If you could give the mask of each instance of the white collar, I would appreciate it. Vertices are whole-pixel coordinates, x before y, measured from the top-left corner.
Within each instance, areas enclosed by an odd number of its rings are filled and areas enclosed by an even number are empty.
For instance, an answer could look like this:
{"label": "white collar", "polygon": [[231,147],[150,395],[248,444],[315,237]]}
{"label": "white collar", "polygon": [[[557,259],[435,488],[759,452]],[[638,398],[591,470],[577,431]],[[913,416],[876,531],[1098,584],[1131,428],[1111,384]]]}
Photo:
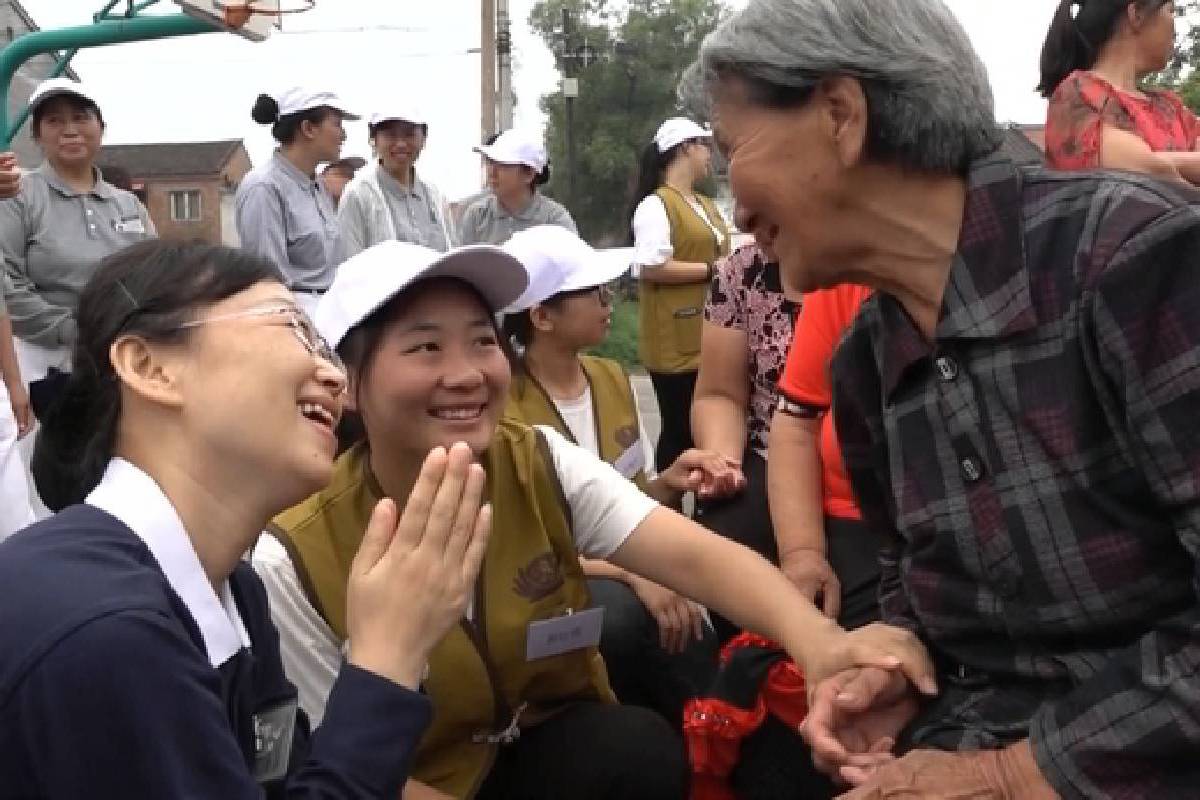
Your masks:
{"label": "white collar", "polygon": [[157,562],[169,584],[188,610],[200,630],[210,664],[216,669],[243,648],[251,647],[250,639],[234,600],[228,580],[222,584],[219,598],[206,575],[179,516],[163,491],[147,473],[121,458],[113,458],[108,464],[102,480],[86,499],[86,503],[111,515],[123,523],[144,542]]}

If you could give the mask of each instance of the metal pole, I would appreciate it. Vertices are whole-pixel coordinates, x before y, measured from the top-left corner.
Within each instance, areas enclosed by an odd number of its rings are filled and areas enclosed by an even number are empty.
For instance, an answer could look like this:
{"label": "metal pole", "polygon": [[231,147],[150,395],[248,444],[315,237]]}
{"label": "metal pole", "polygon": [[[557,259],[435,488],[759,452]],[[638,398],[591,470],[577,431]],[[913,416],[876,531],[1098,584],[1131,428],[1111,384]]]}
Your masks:
{"label": "metal pole", "polygon": [[[220,28],[185,14],[153,15],[116,19],[105,19],[90,25],[32,32],[19,37],[0,50],[0,138],[0,146],[8,148],[28,113],[22,114],[18,123],[10,128],[8,108],[9,92],[13,78],[24,63],[35,56],[61,50],[67,51],[123,43],[206,33],[221,32]],[[65,59],[62,64],[65,70]]]}
{"label": "metal pole", "polygon": [[511,50],[512,46],[508,0],[497,0],[497,18],[498,90],[499,126],[501,130],[511,129],[513,123],[513,104]]}
{"label": "metal pole", "polygon": [[481,0],[481,120],[482,134],[484,139],[497,132],[496,123],[497,106],[496,101],[496,69],[497,63],[496,40],[496,13],[495,0]]}
{"label": "metal pole", "polygon": [[568,171],[568,207],[574,210],[576,197],[576,159],[573,109],[575,97],[568,94],[565,98],[565,116]]}

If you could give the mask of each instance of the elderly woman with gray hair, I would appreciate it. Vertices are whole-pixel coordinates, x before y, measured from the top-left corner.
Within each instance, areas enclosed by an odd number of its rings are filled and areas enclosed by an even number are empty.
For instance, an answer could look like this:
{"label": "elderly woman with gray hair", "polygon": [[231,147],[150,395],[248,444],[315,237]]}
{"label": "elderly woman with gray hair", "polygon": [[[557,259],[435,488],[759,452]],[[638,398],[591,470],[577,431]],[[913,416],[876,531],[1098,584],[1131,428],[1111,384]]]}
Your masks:
{"label": "elderly woman with gray hair", "polygon": [[[1200,412],[1200,207],[1185,189],[1132,173],[1062,172],[1015,165],[1000,152],[986,72],[960,25],[941,0],[753,0],[707,38],[684,86],[685,97],[706,97],[740,211],[738,223],[777,255],[787,283],[806,291],[854,282],[873,288],[832,359],[834,421],[848,473],[868,526],[882,533],[881,605],[884,621],[919,633],[939,663],[940,695],[920,700],[897,672],[852,670],[815,685],[803,732],[822,768],[857,787],[846,797],[1187,798],[1200,787],[1200,569],[1200,445],[1195,422]],[[785,413],[820,418],[829,407],[792,403]]]}

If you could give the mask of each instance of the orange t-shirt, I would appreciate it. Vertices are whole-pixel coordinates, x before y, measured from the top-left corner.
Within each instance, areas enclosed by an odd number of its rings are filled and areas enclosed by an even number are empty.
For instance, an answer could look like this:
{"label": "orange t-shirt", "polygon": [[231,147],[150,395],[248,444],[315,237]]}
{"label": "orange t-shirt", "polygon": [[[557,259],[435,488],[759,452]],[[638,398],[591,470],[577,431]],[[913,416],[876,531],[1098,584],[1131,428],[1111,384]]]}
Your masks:
{"label": "orange t-shirt", "polygon": [[784,372],[779,384],[779,391],[789,401],[821,411],[820,455],[823,479],[823,507],[826,515],[838,518],[862,519],[854,496],[841,454],[832,414],[828,412],[832,403],[832,388],[829,368],[832,358],[846,331],[856,316],[863,301],[871,295],[871,288],[849,284],[844,284],[833,288],[811,292],[804,297]]}

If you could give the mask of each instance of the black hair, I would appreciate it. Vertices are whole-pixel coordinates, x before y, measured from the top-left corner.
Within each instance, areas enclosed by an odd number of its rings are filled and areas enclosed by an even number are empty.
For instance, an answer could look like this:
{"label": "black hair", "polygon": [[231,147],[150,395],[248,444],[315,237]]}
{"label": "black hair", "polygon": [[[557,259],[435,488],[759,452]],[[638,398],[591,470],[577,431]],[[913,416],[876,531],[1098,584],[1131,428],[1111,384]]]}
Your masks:
{"label": "black hair", "polygon": [[[528,348],[533,341],[534,331],[530,308],[520,311],[504,315],[502,326],[502,333],[505,340],[509,342],[514,342],[522,348]],[[538,305],[552,308],[559,310],[569,293],[559,293],[541,301]]]}
{"label": "black hair", "polygon": [[106,127],[101,110],[95,102],[75,94],[65,93],[47,99],[39,103],[33,108],[31,116],[31,135],[35,141],[39,138],[39,130],[48,108],[54,100],[62,98],[70,105],[72,112],[79,111],[85,111],[94,114],[102,129]]}
{"label": "black hair", "polygon": [[329,106],[320,106],[291,114],[280,116],[278,102],[269,95],[260,93],[251,112],[252,119],[260,125],[272,124],[271,132],[276,141],[284,145],[291,144],[296,138],[303,123],[307,122],[317,125],[321,124],[332,115],[340,117],[340,111]]}
{"label": "black hair", "polygon": [[[418,299],[427,291],[440,286],[455,286],[468,292],[486,310],[501,346],[511,365],[515,360],[496,321],[494,310],[480,291],[467,281],[452,277],[435,277],[420,280],[406,287],[348,331],[336,349],[354,379],[355,395],[355,406],[361,409],[361,392],[383,342],[386,331]],[[346,409],[343,413],[337,432],[340,453],[357,443],[366,439],[366,428],[360,413]]]}
{"label": "black hair", "polygon": [[632,229],[632,219],[637,208],[644,199],[655,192],[663,183],[665,170],[682,151],[687,142],[681,142],[664,152],[660,152],[656,143],[652,141],[642,149],[639,161],[639,167],[630,205],[627,216],[629,227],[628,243],[632,244],[634,240]]}
{"label": "black hair", "polygon": [[[1040,58],[1040,82],[1036,89],[1043,97],[1050,98],[1061,83],[1074,71],[1090,69],[1094,66],[1100,51],[1116,34],[1120,21],[1131,4],[1143,15],[1151,14],[1171,0],[1061,0],[1049,27]],[[1077,7],[1077,14],[1072,18],[1072,5]]]}
{"label": "black hair", "polygon": [[46,507],[56,511],[82,501],[99,481],[113,453],[121,413],[120,382],[108,354],[114,341],[124,335],[136,335],[152,341],[177,341],[187,334],[179,327],[194,317],[197,309],[224,300],[262,281],[279,280],[279,270],[270,262],[243,250],[213,245],[145,240],[105,258],[82,291],[76,316],[77,334],[72,356],[72,371],[62,390],[41,419],[30,469]]}

